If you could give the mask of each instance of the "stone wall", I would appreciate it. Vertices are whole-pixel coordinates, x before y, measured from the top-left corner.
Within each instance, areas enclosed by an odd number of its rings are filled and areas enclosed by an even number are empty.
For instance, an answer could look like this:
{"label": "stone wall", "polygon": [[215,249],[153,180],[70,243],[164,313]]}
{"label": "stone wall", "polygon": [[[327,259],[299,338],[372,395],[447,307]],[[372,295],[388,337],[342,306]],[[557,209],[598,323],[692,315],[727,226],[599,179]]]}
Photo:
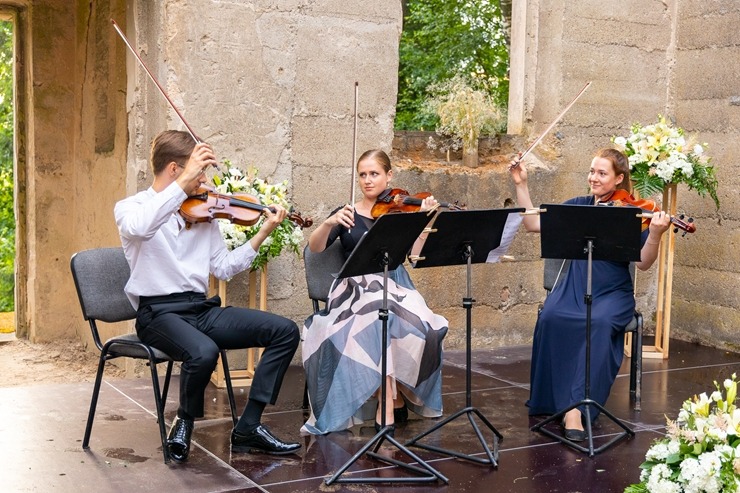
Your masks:
{"label": "stone wall", "polygon": [[[659,113],[672,119],[689,134],[710,145],[708,152],[717,168],[721,211],[716,211],[711,200],[679,187],[678,196],[679,208],[693,215],[698,225],[697,233],[676,243],[672,299],[671,336],[736,350],[740,341],[740,266],[734,246],[738,243],[740,208],[734,198],[738,188],[738,168],[740,112],[740,75],[733,62],[740,54],[734,27],[740,19],[740,5],[734,2],[686,0],[658,1],[631,0],[627,2],[542,0],[513,5],[526,20],[526,36],[512,33],[526,40],[526,45],[512,61],[512,70],[518,63],[525,63],[523,118],[531,135],[543,128],[589,80],[594,83],[563,120],[554,134],[537,153],[550,168],[531,177],[542,188],[532,192],[534,202],[561,200],[585,191],[585,177],[593,150],[609,144],[612,135],[626,135],[631,122],[653,123]],[[656,274],[654,268],[646,273],[638,273],[638,306],[645,314],[648,327],[654,324]],[[539,249],[535,248],[529,253],[533,264]]]}
{"label": "stone wall", "polygon": [[37,341],[76,336],[89,341],[89,330],[82,319],[69,269],[70,256],[76,251],[96,246],[108,246],[118,243],[115,224],[111,219],[111,211],[126,176],[125,60],[111,47],[110,18],[123,14],[123,2],[105,2],[92,8],[90,4],[48,0],[35,2],[31,6],[17,1],[14,7],[17,39],[16,54],[16,83],[17,161],[16,182],[18,234],[16,315],[18,335]]}
{"label": "stone wall", "polygon": [[[522,129],[521,134],[495,139],[498,149],[485,157],[480,168],[469,169],[413,155],[414,138],[392,143],[401,14],[399,1],[296,0],[240,2],[144,0],[79,3],[43,0],[18,3],[19,55],[19,217],[18,298],[19,334],[38,341],[70,336],[89,337],[76,304],[68,257],[79,249],[119,244],[112,213],[114,202],[149,185],[151,178],[147,163],[150,140],[164,128],[184,128],[110,27],[109,19],[114,16],[198,135],[213,144],[218,155],[241,165],[253,165],[273,181],[289,180],[296,209],[318,221],[349,198],[352,156],[354,82],[359,82],[358,153],[373,147],[393,151],[396,185],[415,191],[430,191],[443,200],[459,200],[474,208],[499,208],[514,195],[505,167],[508,158],[531,142],[590,79],[594,84],[533,153],[532,194],[535,204],[559,201],[586,192],[585,178],[591,154],[635,122],[650,123],[663,113],[707,143],[718,169],[722,210],[715,211],[711,201],[679,188],[679,206],[697,219],[698,233],[677,244],[673,296],[673,335],[733,349],[738,345],[740,268],[736,251],[739,209],[732,199],[738,188],[738,126],[740,122],[738,51],[734,27],[740,19],[740,6],[734,2],[688,0],[611,2],[604,0],[531,0],[513,3],[511,128]],[[511,248],[515,261],[473,267],[475,346],[529,343],[538,303],[542,300],[539,236],[519,234]],[[412,276],[432,307],[451,320],[448,348],[462,348],[465,320],[461,302],[465,287],[465,269],[454,267],[412,271]],[[301,322],[310,312],[301,259],[284,255],[269,266],[268,309]],[[639,304],[650,326],[655,298],[655,270],[638,275]],[[238,276],[229,285],[229,303],[246,303],[246,276]]]}
{"label": "stone wall", "polygon": [[[398,66],[398,41],[401,29],[401,4],[395,1],[351,2],[301,0],[228,3],[207,1],[183,2],[166,0],[158,2],[136,2],[129,19],[128,30],[173,100],[200,138],[212,144],[218,156],[243,167],[256,166],[260,176],[275,182],[289,180],[295,210],[318,220],[349,197],[350,190],[355,82],[359,82],[357,149],[376,147],[391,150]],[[166,107],[161,96],[138,67],[129,67],[129,75],[135,81],[128,89],[131,103],[128,194],[148,186],[152,179],[146,163],[151,139],[163,128],[182,128],[174,113]],[[312,310],[306,292],[302,260],[286,254],[268,264],[268,309],[302,323]],[[226,294],[230,304],[247,304],[247,273],[231,280]]]}

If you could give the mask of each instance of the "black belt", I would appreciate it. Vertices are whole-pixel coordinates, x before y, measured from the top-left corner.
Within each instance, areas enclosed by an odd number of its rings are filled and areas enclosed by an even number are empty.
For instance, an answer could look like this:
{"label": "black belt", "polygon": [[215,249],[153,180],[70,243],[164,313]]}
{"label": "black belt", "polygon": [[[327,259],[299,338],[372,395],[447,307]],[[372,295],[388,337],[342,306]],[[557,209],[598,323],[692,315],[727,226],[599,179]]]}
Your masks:
{"label": "black belt", "polygon": [[203,301],[207,298],[204,293],[189,291],[190,292],[173,293],[173,294],[158,296],[140,296],[139,301],[139,306],[165,303],[181,302],[185,301],[192,302]]}

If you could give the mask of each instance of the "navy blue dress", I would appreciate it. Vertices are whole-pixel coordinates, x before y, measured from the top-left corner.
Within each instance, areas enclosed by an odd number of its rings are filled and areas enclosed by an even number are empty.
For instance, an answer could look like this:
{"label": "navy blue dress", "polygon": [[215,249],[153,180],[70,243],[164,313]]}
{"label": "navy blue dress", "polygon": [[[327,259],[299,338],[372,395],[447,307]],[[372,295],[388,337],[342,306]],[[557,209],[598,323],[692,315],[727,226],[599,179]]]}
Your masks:
{"label": "navy blue dress", "polygon": [[[546,299],[536,324],[534,333],[530,385],[530,397],[527,403],[530,415],[552,415],[564,410],[585,397],[586,304],[584,298],[587,285],[587,260],[573,260],[564,278]],[[623,360],[624,329],[631,320],[635,306],[632,281],[627,262],[592,261],[591,373],[590,398],[604,406]],[[594,205],[593,195],[569,199],[565,204],[584,205]],[[598,414],[598,409],[591,405],[590,412],[593,420]],[[647,228],[642,235],[642,245],[646,241],[648,234]]]}

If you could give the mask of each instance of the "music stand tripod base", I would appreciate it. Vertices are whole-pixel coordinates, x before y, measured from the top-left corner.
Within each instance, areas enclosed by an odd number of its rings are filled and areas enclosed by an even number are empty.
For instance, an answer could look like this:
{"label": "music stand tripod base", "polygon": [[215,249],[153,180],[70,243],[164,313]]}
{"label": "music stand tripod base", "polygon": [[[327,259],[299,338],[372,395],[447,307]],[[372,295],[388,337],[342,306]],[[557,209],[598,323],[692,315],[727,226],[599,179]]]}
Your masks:
{"label": "music stand tripod base", "polygon": [[[585,343],[585,387],[584,398],[533,426],[530,431],[542,433],[592,457],[625,438],[635,436],[634,432],[600,404],[590,398],[592,277],[592,260],[609,260],[617,262],[627,262],[640,260],[640,248],[641,220],[635,213],[636,208],[628,207],[611,208],[581,205],[546,204],[541,206],[541,249],[543,258],[587,260],[587,279],[584,300],[586,308]],[[569,411],[580,406],[584,408],[587,448],[544,427],[549,423],[558,421]],[[608,418],[624,430],[600,447],[595,448],[591,418],[591,406],[597,408]]]}
{"label": "music stand tripod base", "polygon": [[[509,214],[525,211],[520,209],[502,209],[446,212],[439,214],[434,223],[435,233],[430,233],[415,267],[425,267],[459,265],[466,265],[467,292],[463,300],[463,307],[466,311],[466,406],[405,443],[412,446],[485,465],[498,466],[499,446],[503,436],[478,409],[472,406],[471,374],[472,370],[472,320],[471,311],[474,300],[471,293],[471,264],[486,262],[490,251],[499,247]],[[463,416],[467,417],[483,450],[484,456],[468,454],[420,442],[421,439],[442,428],[449,423]],[[485,427],[492,432],[492,451],[473,416],[478,417]]]}
{"label": "music stand tripod base", "polygon": [[[386,407],[386,396],[388,321],[387,286],[389,269],[395,269],[402,263],[413,244],[430,220],[426,212],[387,214],[381,216],[361,239],[343,266],[337,277],[342,278],[383,272],[383,302],[379,312],[379,318],[382,322],[381,347],[381,377],[380,381],[381,393],[380,406],[384,411]],[[425,483],[441,481],[448,485],[449,480],[443,475],[389,434],[392,428],[385,423],[385,414],[383,411],[380,431],[329,478],[325,480],[325,484],[342,483]],[[374,459],[394,465],[399,468],[418,475],[411,477],[374,477],[342,476],[346,471],[365,454]],[[410,458],[416,464],[409,464],[393,458],[384,456],[377,452],[385,441]]]}

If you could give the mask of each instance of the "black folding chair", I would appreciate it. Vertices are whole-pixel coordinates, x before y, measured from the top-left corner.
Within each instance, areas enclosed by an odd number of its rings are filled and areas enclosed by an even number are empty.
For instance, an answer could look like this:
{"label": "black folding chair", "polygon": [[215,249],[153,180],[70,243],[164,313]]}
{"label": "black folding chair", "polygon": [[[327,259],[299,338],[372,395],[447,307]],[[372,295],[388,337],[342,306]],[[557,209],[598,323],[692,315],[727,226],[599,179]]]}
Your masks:
{"label": "black folding chair", "polygon": [[[307,244],[304,248],[303,255],[308,294],[313,306],[314,314],[318,313],[322,308],[321,304],[326,304],[331,286],[335,278],[332,274],[339,273],[345,261],[344,250],[340,241],[336,241],[323,251],[318,253],[311,252]],[[309,408],[307,385],[304,390],[303,409],[306,410]]]}
{"label": "black folding chair", "polygon": [[[99,248],[79,252],[73,255],[71,261],[71,269],[84,319],[89,322],[94,341],[100,352],[100,357],[82,447],[88,448],[105,365],[107,361],[121,357],[147,360],[150,369],[165,464],[170,460],[166,443],[167,438],[163,411],[167,396],[174,360],[165,353],[142,342],[135,333],[127,334],[114,337],[102,344],[97,325],[98,321],[111,323],[134,319],[137,314],[123,290],[130,276],[130,269],[122,248]],[[233,423],[237,422],[235,402],[225,350],[221,350],[221,355]],[[162,393],[160,389],[157,368],[158,363],[168,363]]]}

